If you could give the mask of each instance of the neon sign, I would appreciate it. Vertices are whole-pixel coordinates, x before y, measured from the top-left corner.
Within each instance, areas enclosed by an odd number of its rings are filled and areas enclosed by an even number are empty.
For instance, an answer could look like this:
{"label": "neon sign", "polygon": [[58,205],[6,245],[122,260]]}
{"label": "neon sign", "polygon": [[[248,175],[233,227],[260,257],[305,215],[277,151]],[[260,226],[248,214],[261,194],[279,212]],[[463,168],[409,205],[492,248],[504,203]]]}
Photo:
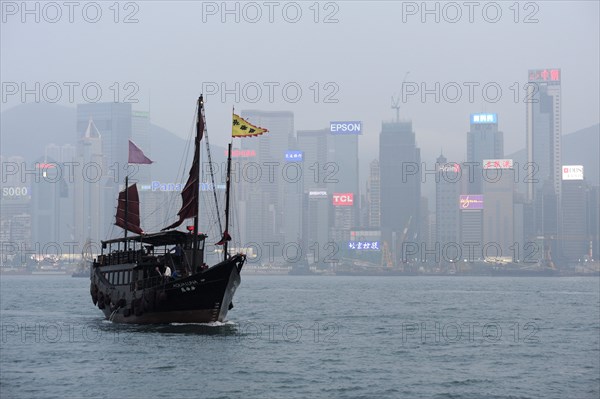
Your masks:
{"label": "neon sign", "polygon": [[459,205],[460,209],[484,209],[483,195],[460,195],[459,200]]}
{"label": "neon sign", "polygon": [[362,121],[350,121],[346,122],[340,121],[336,121],[334,122],[330,122],[330,130],[331,134],[337,134],[341,135],[346,134],[353,134],[358,135],[362,134]]}
{"label": "neon sign", "polygon": [[[232,149],[232,158],[244,158],[255,157],[256,155],[256,151],[254,150],[246,150]],[[228,149],[224,150],[225,156],[229,155],[228,154]]]}
{"label": "neon sign", "polygon": [[348,248],[352,250],[380,250],[380,248],[379,241],[349,241],[348,244]]}
{"label": "neon sign", "polygon": [[562,168],[562,180],[583,180],[584,178],[583,169],[583,165],[563,165]]}
{"label": "neon sign", "polygon": [[290,162],[302,162],[303,160],[303,151],[299,151],[291,150],[285,152],[285,161]]}
{"label": "neon sign", "polygon": [[538,69],[534,70],[528,70],[528,78],[529,82],[539,82],[560,83],[561,78],[560,75],[560,69]]}
{"label": "neon sign", "polygon": [[335,206],[353,206],[353,193],[333,193],[332,198],[334,207]]}
{"label": "neon sign", "polygon": [[511,159],[486,159],[488,160],[483,160],[483,169],[512,169],[513,167],[513,160]]}
{"label": "neon sign", "polygon": [[486,114],[471,114],[471,124],[493,124],[497,123],[497,114],[493,113],[488,113]]}

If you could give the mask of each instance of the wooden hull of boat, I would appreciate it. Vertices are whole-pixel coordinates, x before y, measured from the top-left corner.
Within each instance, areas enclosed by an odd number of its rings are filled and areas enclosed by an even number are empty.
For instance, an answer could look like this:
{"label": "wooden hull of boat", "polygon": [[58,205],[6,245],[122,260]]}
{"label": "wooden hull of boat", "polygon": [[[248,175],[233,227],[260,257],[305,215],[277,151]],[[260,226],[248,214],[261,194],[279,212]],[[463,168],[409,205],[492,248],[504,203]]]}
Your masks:
{"label": "wooden hull of boat", "polygon": [[96,294],[97,304],[103,312],[106,319],[118,323],[141,324],[194,323],[225,322],[235,292],[241,281],[240,274],[244,262],[234,258],[220,263],[204,271],[184,278],[174,279],[164,279],[157,285],[151,287],[139,289],[134,285],[111,286],[102,276],[102,267],[97,267],[92,276],[92,292],[95,284],[97,288]]}

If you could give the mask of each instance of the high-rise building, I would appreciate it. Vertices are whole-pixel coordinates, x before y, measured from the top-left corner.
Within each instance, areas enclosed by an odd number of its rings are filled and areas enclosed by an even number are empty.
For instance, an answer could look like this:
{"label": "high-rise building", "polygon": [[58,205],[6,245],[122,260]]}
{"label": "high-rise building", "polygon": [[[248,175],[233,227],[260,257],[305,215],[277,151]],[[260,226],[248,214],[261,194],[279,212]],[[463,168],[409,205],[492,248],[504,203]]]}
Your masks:
{"label": "high-rise building", "polygon": [[561,226],[560,233],[561,255],[562,260],[566,263],[575,263],[585,259],[586,255],[589,255],[589,249],[590,237],[588,225],[589,215],[588,216],[589,188],[584,180],[583,165],[564,165],[562,171]]}
{"label": "high-rise building", "polygon": [[380,228],[381,224],[381,213],[380,180],[380,172],[379,159],[374,159],[369,166],[369,174],[367,184],[368,210],[368,227],[375,228]]}
{"label": "high-rise building", "polygon": [[329,220],[331,216],[330,212],[331,206],[331,197],[325,189],[315,189],[304,192],[303,203],[302,229],[304,234],[302,240],[303,245],[308,258],[309,262],[317,264],[321,267],[326,267],[325,262],[328,260],[326,256],[329,252],[333,244],[330,239],[328,226],[330,225]]}
{"label": "high-rise building", "polygon": [[560,199],[561,178],[561,69],[543,69],[529,70],[526,99],[526,129],[527,135],[526,139],[527,161],[531,166],[534,178],[529,182],[527,193],[530,201],[536,197],[536,192],[542,189],[545,182],[549,182],[556,196]]}
{"label": "high-rise building", "polygon": [[497,114],[493,113],[486,113],[482,114],[471,114],[470,121],[470,130],[467,134],[467,162],[470,162],[469,170],[472,174],[472,183],[469,179],[468,194],[478,194],[482,192],[482,163],[484,159],[498,159],[503,158],[504,154],[503,145],[503,132],[498,130],[498,125]]}
{"label": "high-rise building", "polygon": [[331,234],[332,240],[342,247],[346,245],[350,239],[351,229],[359,225],[358,220],[360,200],[359,183],[359,168],[358,149],[359,133],[353,132],[342,134],[338,132],[331,131],[328,135],[328,161],[324,168],[324,179],[331,185],[333,212]]}
{"label": "high-rise building", "polygon": [[483,210],[485,205],[483,201],[483,196],[480,195],[473,199],[473,195],[461,195],[461,199],[460,208],[460,234],[462,249],[462,258],[466,259],[470,262],[483,260]]}
{"label": "high-rise building", "polygon": [[588,254],[592,259],[596,260],[600,259],[600,187],[595,186],[590,188],[590,192],[588,206],[588,230],[590,237],[590,247]]}
{"label": "high-rise building", "polygon": [[395,258],[396,265],[406,258],[402,252],[405,247],[403,243],[407,241],[414,242],[419,242],[420,213],[419,208],[421,196],[421,176],[420,171],[421,163],[420,150],[416,145],[415,134],[413,130],[411,121],[399,121],[388,123],[383,123],[380,135],[380,151],[379,149],[381,196],[381,225],[383,240],[388,243]]}
{"label": "high-rise building", "polygon": [[304,244],[308,247],[316,247],[322,249],[331,239],[330,232],[332,213],[332,202],[333,179],[324,175],[331,156],[329,149],[329,129],[321,129],[319,130],[305,130],[297,132],[297,147],[303,154],[304,171],[302,181],[303,188],[302,227]]}
{"label": "high-rise building", "polygon": [[105,103],[77,104],[77,137],[80,138],[85,135],[90,120],[93,120],[95,127],[101,136],[102,154],[102,175],[96,183],[101,187],[100,194],[102,199],[99,205],[102,207],[104,239],[115,238],[121,234],[120,229],[113,228],[114,218],[110,217],[114,212],[119,190],[124,186],[126,176],[130,170],[128,163],[128,142],[132,137],[132,103],[120,103],[109,102]]}
{"label": "high-rise building", "polygon": [[[26,180],[21,180],[21,176],[5,174],[1,192],[0,219],[0,240],[3,244],[3,250],[1,254],[0,260],[3,264],[19,266],[26,262],[26,255],[32,243],[31,218],[31,183]],[[25,158],[14,156],[12,157],[0,157],[0,162],[3,168],[9,165],[25,165]]]}
{"label": "high-rise building", "polygon": [[102,139],[102,147],[104,175],[109,175],[116,176],[118,181],[123,182],[127,170],[128,152],[128,142],[132,137],[132,108],[131,103],[119,103],[110,102],[106,103],[99,103],[77,104],[77,138],[82,137],[86,131],[91,118],[94,122],[95,126],[101,135]]}
{"label": "high-rise building", "polygon": [[459,209],[458,204],[461,186],[461,171],[459,163],[449,163],[441,153],[436,162],[436,237],[435,241],[442,247],[448,243],[459,243]]}
{"label": "high-rise building", "polygon": [[269,111],[247,110],[241,112],[241,116],[254,125],[266,128],[270,131],[261,136],[241,140],[242,149],[252,151],[256,154],[256,158],[248,158],[239,164],[241,170],[239,170],[241,183],[239,191],[242,205],[241,213],[246,214],[245,229],[241,232],[244,242],[251,242],[258,243],[266,252],[266,243],[272,242],[279,243],[283,246],[285,242],[297,241],[298,232],[292,232],[291,224],[299,230],[299,209],[300,197],[293,204],[285,203],[293,198],[285,193],[289,190],[294,190],[293,184],[288,184],[282,174],[282,167],[286,152],[295,146],[294,135],[294,116],[292,112],[286,111]]}
{"label": "high-rise building", "polygon": [[482,249],[485,257],[492,258],[505,258],[511,261],[515,255],[514,242],[514,172],[512,160],[484,160],[483,193],[485,200],[485,206],[483,210],[483,234],[484,244]]}
{"label": "high-rise building", "polygon": [[528,81],[526,97],[526,141],[527,163],[524,167],[529,177],[527,181],[527,198],[531,203],[534,218],[533,235],[524,237],[526,241],[535,243],[539,248],[532,260],[538,260],[544,258],[550,258],[558,254],[560,249],[557,239],[560,222],[561,168],[561,69],[537,69],[528,71]]}
{"label": "high-rise building", "polygon": [[102,174],[103,159],[101,134],[95,126],[94,121],[90,119],[84,130],[83,135],[79,137],[76,147],[76,162],[78,166],[74,182],[74,224],[75,236],[81,246],[89,239],[97,252],[100,247],[100,241],[106,239],[106,229],[110,222],[114,222],[105,211],[107,207],[104,203],[103,187],[106,179]]}
{"label": "high-rise building", "polygon": [[63,178],[62,165],[53,159],[44,156],[35,161],[36,175],[31,184],[31,215],[32,241],[37,253],[41,255],[53,254],[60,255],[63,253],[64,233],[64,224],[62,223],[61,202],[61,198],[68,197],[68,189]]}

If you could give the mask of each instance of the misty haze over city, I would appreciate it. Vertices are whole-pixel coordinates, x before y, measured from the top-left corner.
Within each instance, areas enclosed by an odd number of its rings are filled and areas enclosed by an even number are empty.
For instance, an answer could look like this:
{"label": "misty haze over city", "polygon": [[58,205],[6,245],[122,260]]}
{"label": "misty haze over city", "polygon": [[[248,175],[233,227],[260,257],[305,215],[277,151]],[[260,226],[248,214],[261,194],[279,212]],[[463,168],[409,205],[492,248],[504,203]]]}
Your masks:
{"label": "misty haze over city", "polygon": [[[179,160],[192,129],[195,98],[203,92],[207,110],[207,130],[213,145],[225,146],[231,109],[272,131],[259,139],[236,140],[233,147],[253,150],[237,158],[240,176],[251,189],[279,191],[270,201],[282,205],[284,192],[296,190],[292,201],[274,210],[278,220],[265,237],[279,241],[308,240],[301,197],[315,188],[329,188],[329,203],[334,193],[353,193],[352,211],[347,216],[334,216],[347,208],[327,205],[317,241],[329,242],[331,234],[339,235],[339,245],[348,246],[350,232],[383,227],[374,219],[369,179],[373,159],[383,163],[381,182],[382,220],[387,221],[397,202],[417,201],[382,229],[399,234],[410,224],[413,242],[436,243],[436,163],[439,155],[449,163],[481,162],[485,159],[514,159],[515,201],[524,213],[551,168],[557,196],[560,190],[558,171],[562,165],[584,165],[586,184],[598,187],[598,58],[597,2],[485,3],[437,3],[393,2],[287,3],[150,2],[103,4],[89,3],[72,5],[4,2],[2,12],[2,162],[21,160],[25,162],[75,162],[78,142],[92,119],[103,141],[103,174],[123,185],[124,169],[116,174],[114,163],[126,169],[126,139],[134,140],[155,163],[141,168],[134,180],[151,192],[158,191],[159,184],[182,184],[185,174]],[[538,101],[540,88],[549,82],[558,84],[559,95],[552,116],[554,141],[536,145],[540,147],[527,156],[527,105]],[[55,236],[48,238],[33,233],[32,240],[63,242],[89,227],[54,213]],[[481,181],[465,184],[482,170],[463,165],[464,174],[449,185],[458,191],[448,195],[482,194]],[[36,192],[23,172],[27,169],[17,162],[3,169],[3,185]],[[302,185],[288,180],[283,174],[288,150],[304,151]],[[412,131],[415,137],[404,143],[383,142],[382,123],[394,122],[399,116],[400,125],[383,127],[383,131]],[[467,132],[482,128],[500,131],[495,144],[468,143]],[[247,180],[243,162],[258,162],[263,179],[274,172],[276,179],[264,184]],[[72,209],[77,185],[68,168],[61,172],[70,185],[59,201],[64,209]],[[147,204],[143,210],[156,216],[152,223],[142,217],[143,226],[156,232],[174,215],[160,215]],[[248,225],[258,222],[238,219],[242,242],[260,242]],[[360,131],[331,133],[330,122],[360,122]],[[517,226],[511,242],[544,235],[543,228],[528,232]],[[240,218],[247,218],[252,207],[247,188],[240,188],[243,203]],[[159,199],[148,200],[156,206],[179,201],[172,188]],[[342,179],[336,184],[324,183],[310,167],[317,161],[332,181]],[[102,224],[110,227],[113,204],[102,203]],[[526,187],[525,179],[538,177],[528,162],[543,166],[536,187]],[[473,125],[473,114],[488,115],[494,123]],[[96,241],[119,232],[107,226],[93,237]],[[219,149],[216,157],[223,184],[224,150]],[[32,231],[36,226],[34,194],[30,204]],[[416,155],[398,152],[403,144],[415,147]],[[271,150],[257,150],[257,141],[273,144]],[[546,166],[546,159],[552,146],[556,163]],[[279,170],[268,170],[266,161],[277,162]],[[323,141],[307,138],[320,129]],[[312,150],[324,146],[330,148],[319,156]],[[395,254],[401,244],[388,242]],[[383,156],[379,148],[396,148]],[[421,183],[409,186],[407,177]],[[8,191],[3,199],[16,199]],[[115,123],[117,111],[124,120]],[[471,145],[483,147],[468,153]],[[460,242],[458,231],[451,241]],[[119,184],[114,184],[107,203]],[[403,184],[392,183],[398,175]]]}
{"label": "misty haze over city", "polygon": [[[62,334],[70,339],[83,325],[83,343],[89,344],[89,325],[120,345],[127,345],[113,325],[161,308],[158,290],[143,307],[137,291],[186,279],[234,259],[243,259],[220,300],[209,301],[210,319],[165,322],[181,340],[202,338],[243,369],[256,364],[230,348],[229,337],[254,337],[265,357],[255,362],[271,379],[249,396],[346,396],[350,391],[362,397],[476,397],[498,391],[498,397],[597,397],[600,387],[598,375],[598,278],[600,266],[600,1],[255,1],[0,1],[0,245],[0,271],[3,295],[2,340],[4,355],[37,358],[27,345],[31,331],[47,331],[47,317],[30,328],[26,316],[30,302],[16,306],[20,292],[37,293],[65,320],[71,315],[75,327]],[[383,365],[364,369],[374,380],[371,390],[348,381],[326,380],[294,362],[303,356],[333,374],[339,371],[317,344],[336,349],[351,381],[359,379],[352,362]],[[91,396],[204,396],[195,391],[152,390],[147,378],[147,391],[102,390],[102,383],[90,387]],[[206,378],[208,396],[238,397],[247,393],[233,375],[226,384]],[[272,343],[279,327],[293,375],[277,378],[280,351],[261,344],[264,331]],[[91,276],[91,283],[47,283],[51,276]],[[23,386],[4,384],[18,373],[10,364],[0,383],[13,397]],[[139,335],[153,330],[124,330],[135,340],[154,347],[156,336]],[[417,376],[437,374],[438,365],[449,378],[431,387]],[[172,347],[162,357],[177,354],[192,364],[190,347]],[[389,354],[422,366],[412,375]],[[175,291],[187,295],[201,286],[181,282]],[[66,295],[46,301],[56,287],[73,289]],[[198,170],[195,161],[194,135],[201,136]],[[470,349],[483,350],[479,363],[459,363],[476,355]],[[513,375],[506,369],[523,370],[532,362],[531,375]],[[231,158],[231,191],[226,191],[228,154]],[[229,369],[217,365],[210,375],[230,375]],[[175,365],[181,385],[192,379]],[[498,345],[505,345],[506,364],[498,359]],[[55,385],[49,392],[78,396]],[[39,379],[32,396],[45,395]],[[74,316],[63,305],[77,301]],[[444,359],[421,362],[434,352]],[[179,323],[199,324],[183,331]],[[132,355],[116,362],[140,361]],[[430,349],[441,340],[449,347]],[[201,361],[213,364],[206,350]],[[312,313],[323,305],[323,318]],[[99,309],[112,324],[103,323]]]}

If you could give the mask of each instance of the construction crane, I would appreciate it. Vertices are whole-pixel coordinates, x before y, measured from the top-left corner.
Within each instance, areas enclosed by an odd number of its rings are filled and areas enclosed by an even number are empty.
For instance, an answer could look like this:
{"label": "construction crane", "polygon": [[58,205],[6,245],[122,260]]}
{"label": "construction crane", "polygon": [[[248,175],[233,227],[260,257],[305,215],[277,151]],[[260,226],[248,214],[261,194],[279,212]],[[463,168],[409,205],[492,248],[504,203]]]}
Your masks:
{"label": "construction crane", "polygon": [[392,268],[393,264],[391,253],[387,241],[383,241],[382,258],[382,265],[383,267]]}
{"label": "construction crane", "polygon": [[[386,240],[383,242],[382,257],[382,267],[392,268],[394,263],[392,257],[392,253]],[[406,223],[399,240],[400,243],[403,243],[406,238],[412,219],[412,214]],[[398,243],[398,240],[395,240],[394,244]]]}
{"label": "construction crane", "polygon": [[[400,107],[401,95],[399,95],[396,100],[392,95],[391,101],[392,105],[391,108],[396,110],[396,122],[399,122],[399,113]],[[409,71],[407,71],[404,77],[401,85],[402,89],[407,77],[409,73]]]}

